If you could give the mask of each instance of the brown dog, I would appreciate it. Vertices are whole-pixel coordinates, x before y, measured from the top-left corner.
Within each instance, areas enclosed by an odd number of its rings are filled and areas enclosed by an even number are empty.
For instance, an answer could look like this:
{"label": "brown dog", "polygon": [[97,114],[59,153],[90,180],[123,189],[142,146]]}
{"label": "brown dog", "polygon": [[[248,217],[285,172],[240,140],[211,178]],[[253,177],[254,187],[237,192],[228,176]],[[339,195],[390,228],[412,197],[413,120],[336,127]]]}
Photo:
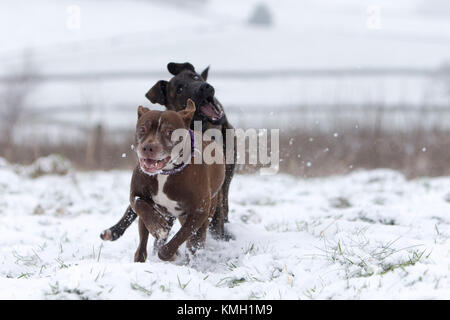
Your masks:
{"label": "brown dog", "polygon": [[[226,129],[234,129],[228,121],[221,104],[216,98],[214,88],[207,82],[209,67],[199,74],[195,70],[191,63],[174,63],[172,62],[167,65],[168,70],[174,76],[168,81],[160,80],[147,92],[146,97],[153,103],[157,103],[165,106],[169,110],[178,111],[186,109],[186,100],[191,98],[198,107],[195,112],[191,124],[191,129],[194,129],[194,121],[201,121],[203,130],[214,128],[218,129],[222,132],[224,152],[227,141]],[[230,184],[234,174],[236,159],[236,142],[234,142],[234,162],[226,164],[225,179],[221,191],[218,196],[217,206],[210,225],[211,234],[214,238],[218,239],[229,240],[233,236],[225,230],[224,223],[228,221],[228,196]],[[137,216],[132,207],[129,205],[123,216],[116,224],[102,232],[100,236],[103,240],[109,240],[113,241],[119,239],[136,218]]]}
{"label": "brown dog", "polygon": [[[215,142],[203,142],[200,134],[196,135],[189,128],[196,109],[193,101],[189,99],[185,110],[179,111],[152,111],[140,106],[138,110],[138,118],[136,130],[136,150],[139,162],[133,173],[130,195],[130,206],[139,217],[139,225],[140,243],[135,255],[135,262],[145,262],[147,255],[147,244],[149,232],[155,239],[154,250],[162,260],[169,260],[173,259],[180,245],[187,240],[187,248],[193,253],[205,243],[207,227],[216,208],[218,194],[223,184],[225,176],[225,167],[224,163],[194,164],[194,147],[180,152],[174,152],[176,144],[172,139],[172,133],[178,129],[184,129],[190,136],[187,140],[191,143],[195,140],[203,144],[202,150],[208,145]],[[181,222],[181,228],[166,245],[169,232],[176,217]],[[223,160],[222,145],[214,150],[220,152],[219,156]]]}

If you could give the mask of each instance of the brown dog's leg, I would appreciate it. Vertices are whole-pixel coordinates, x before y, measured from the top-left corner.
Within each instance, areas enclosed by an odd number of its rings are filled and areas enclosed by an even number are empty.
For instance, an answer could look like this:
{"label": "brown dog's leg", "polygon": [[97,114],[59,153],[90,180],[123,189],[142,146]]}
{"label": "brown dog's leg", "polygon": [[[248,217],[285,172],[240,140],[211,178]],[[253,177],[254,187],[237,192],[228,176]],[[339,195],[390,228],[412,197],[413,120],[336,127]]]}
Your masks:
{"label": "brown dog's leg", "polygon": [[[187,243],[186,245],[189,251],[193,254],[195,254],[196,250],[204,247],[204,246],[206,239],[206,235],[208,227],[210,222],[209,219],[206,219],[199,229],[192,235],[188,238]],[[216,207],[219,202],[219,195],[218,195],[213,199],[211,201],[211,206],[210,213],[209,217],[213,217]]]}
{"label": "brown dog's leg", "polygon": [[200,228],[192,235],[188,238],[186,245],[187,249],[193,254],[199,249],[203,248],[206,240],[206,233],[208,228],[209,222],[207,219]]}
{"label": "brown dog's leg", "polygon": [[148,237],[149,233],[142,219],[140,218],[139,217],[138,225],[140,240],[139,245],[134,257],[134,262],[145,262],[145,261],[147,257],[147,247]]}
{"label": "brown dog's leg", "polygon": [[[162,246],[167,242],[168,232],[165,237],[161,238],[162,239],[155,238],[153,248],[153,255],[157,254],[157,253]],[[172,228],[175,218],[171,218],[167,221],[169,222],[169,227]]]}
{"label": "brown dog's leg", "polygon": [[209,205],[202,211],[198,210],[191,213],[188,213],[185,219],[185,223],[183,224],[179,230],[168,243],[162,246],[158,252],[158,255],[161,260],[167,261],[171,259],[176,253],[179,246],[187,240],[191,236],[196,233],[199,228],[204,224],[208,217],[208,215],[204,213],[206,211],[207,213]]}
{"label": "brown dog's leg", "polygon": [[135,262],[144,262],[147,256],[147,251],[146,247],[148,239],[148,233],[151,233],[155,239],[153,252],[158,251],[166,242],[170,230],[173,225],[174,219],[166,219],[160,214],[154,210],[152,205],[143,199],[138,198],[138,199],[134,201],[133,205],[135,211],[139,216],[139,230],[141,241],[135,256]]}
{"label": "brown dog's leg", "polygon": [[161,214],[154,210],[152,205],[146,201],[140,198],[137,198],[132,205],[134,210],[142,220],[150,234],[157,239],[167,239],[170,230],[172,225],[170,221],[165,219]]}

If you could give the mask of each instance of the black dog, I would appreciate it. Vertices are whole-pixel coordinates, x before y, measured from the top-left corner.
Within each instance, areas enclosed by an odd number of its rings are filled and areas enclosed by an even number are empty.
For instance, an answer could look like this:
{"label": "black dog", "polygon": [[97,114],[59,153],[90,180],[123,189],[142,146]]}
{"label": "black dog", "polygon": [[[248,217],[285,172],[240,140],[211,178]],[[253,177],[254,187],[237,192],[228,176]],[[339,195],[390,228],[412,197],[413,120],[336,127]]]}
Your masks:
{"label": "black dog", "polygon": [[[147,92],[146,97],[153,103],[157,103],[165,106],[169,110],[179,111],[185,109],[187,100],[192,99],[197,106],[191,125],[191,129],[194,129],[194,121],[201,121],[203,131],[210,128],[216,128],[221,130],[224,141],[224,153],[225,155],[226,137],[226,129],[233,129],[226,117],[222,106],[219,101],[215,98],[215,90],[210,84],[206,82],[208,75],[209,67],[204,70],[201,74],[197,74],[191,63],[169,63],[167,67],[169,72],[174,76],[170,81],[160,80]],[[235,161],[231,164],[226,164],[225,169],[225,179],[221,191],[218,195],[218,200],[216,209],[209,228],[216,239],[230,240],[231,236],[225,232],[224,223],[228,221],[228,198],[229,188],[235,169]],[[137,215],[130,206],[128,207],[124,215],[116,225],[102,232],[101,237],[104,240],[109,240],[113,241],[119,238],[137,217]],[[234,143],[234,160],[236,160],[236,143]]]}

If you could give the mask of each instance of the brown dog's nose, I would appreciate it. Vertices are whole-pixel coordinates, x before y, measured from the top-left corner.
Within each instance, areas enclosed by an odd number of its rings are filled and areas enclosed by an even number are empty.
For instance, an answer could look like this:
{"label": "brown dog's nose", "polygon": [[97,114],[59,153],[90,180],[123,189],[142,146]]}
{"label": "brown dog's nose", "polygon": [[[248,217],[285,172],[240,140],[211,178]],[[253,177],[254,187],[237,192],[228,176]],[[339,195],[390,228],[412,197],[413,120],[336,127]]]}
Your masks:
{"label": "brown dog's nose", "polygon": [[141,147],[142,153],[144,156],[149,157],[153,157],[159,152],[160,148],[157,144],[153,143],[146,143]]}
{"label": "brown dog's nose", "polygon": [[152,152],[153,150],[153,148],[151,144],[147,144],[143,146],[143,151],[146,152]]}

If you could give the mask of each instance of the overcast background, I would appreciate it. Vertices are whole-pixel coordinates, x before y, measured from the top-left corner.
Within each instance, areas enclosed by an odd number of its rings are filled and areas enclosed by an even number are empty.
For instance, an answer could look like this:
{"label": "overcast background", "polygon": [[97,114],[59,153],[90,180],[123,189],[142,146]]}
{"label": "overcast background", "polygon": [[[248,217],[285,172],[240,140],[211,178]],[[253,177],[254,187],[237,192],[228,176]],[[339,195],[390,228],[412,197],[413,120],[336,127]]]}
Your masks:
{"label": "overcast background", "polygon": [[[347,128],[380,128],[405,132],[418,126],[431,129],[447,130],[450,110],[450,2],[445,0],[375,0],[371,1],[355,0],[268,0],[264,1],[174,0],[168,1],[146,0],[81,1],[47,0],[34,1],[4,0],[0,2],[0,86],[3,138],[16,145],[83,143],[92,137],[92,129],[110,133],[109,139],[128,139],[135,125],[136,109],[139,104],[154,108],[143,95],[157,80],[170,78],[165,66],[169,61],[190,62],[200,71],[210,64],[210,83],[215,87],[217,96],[224,106],[230,122],[236,127],[277,128],[308,135],[314,132],[338,133],[342,136]],[[422,144],[414,147],[420,151],[428,146]],[[41,149],[33,153],[41,155],[45,152]]]}

